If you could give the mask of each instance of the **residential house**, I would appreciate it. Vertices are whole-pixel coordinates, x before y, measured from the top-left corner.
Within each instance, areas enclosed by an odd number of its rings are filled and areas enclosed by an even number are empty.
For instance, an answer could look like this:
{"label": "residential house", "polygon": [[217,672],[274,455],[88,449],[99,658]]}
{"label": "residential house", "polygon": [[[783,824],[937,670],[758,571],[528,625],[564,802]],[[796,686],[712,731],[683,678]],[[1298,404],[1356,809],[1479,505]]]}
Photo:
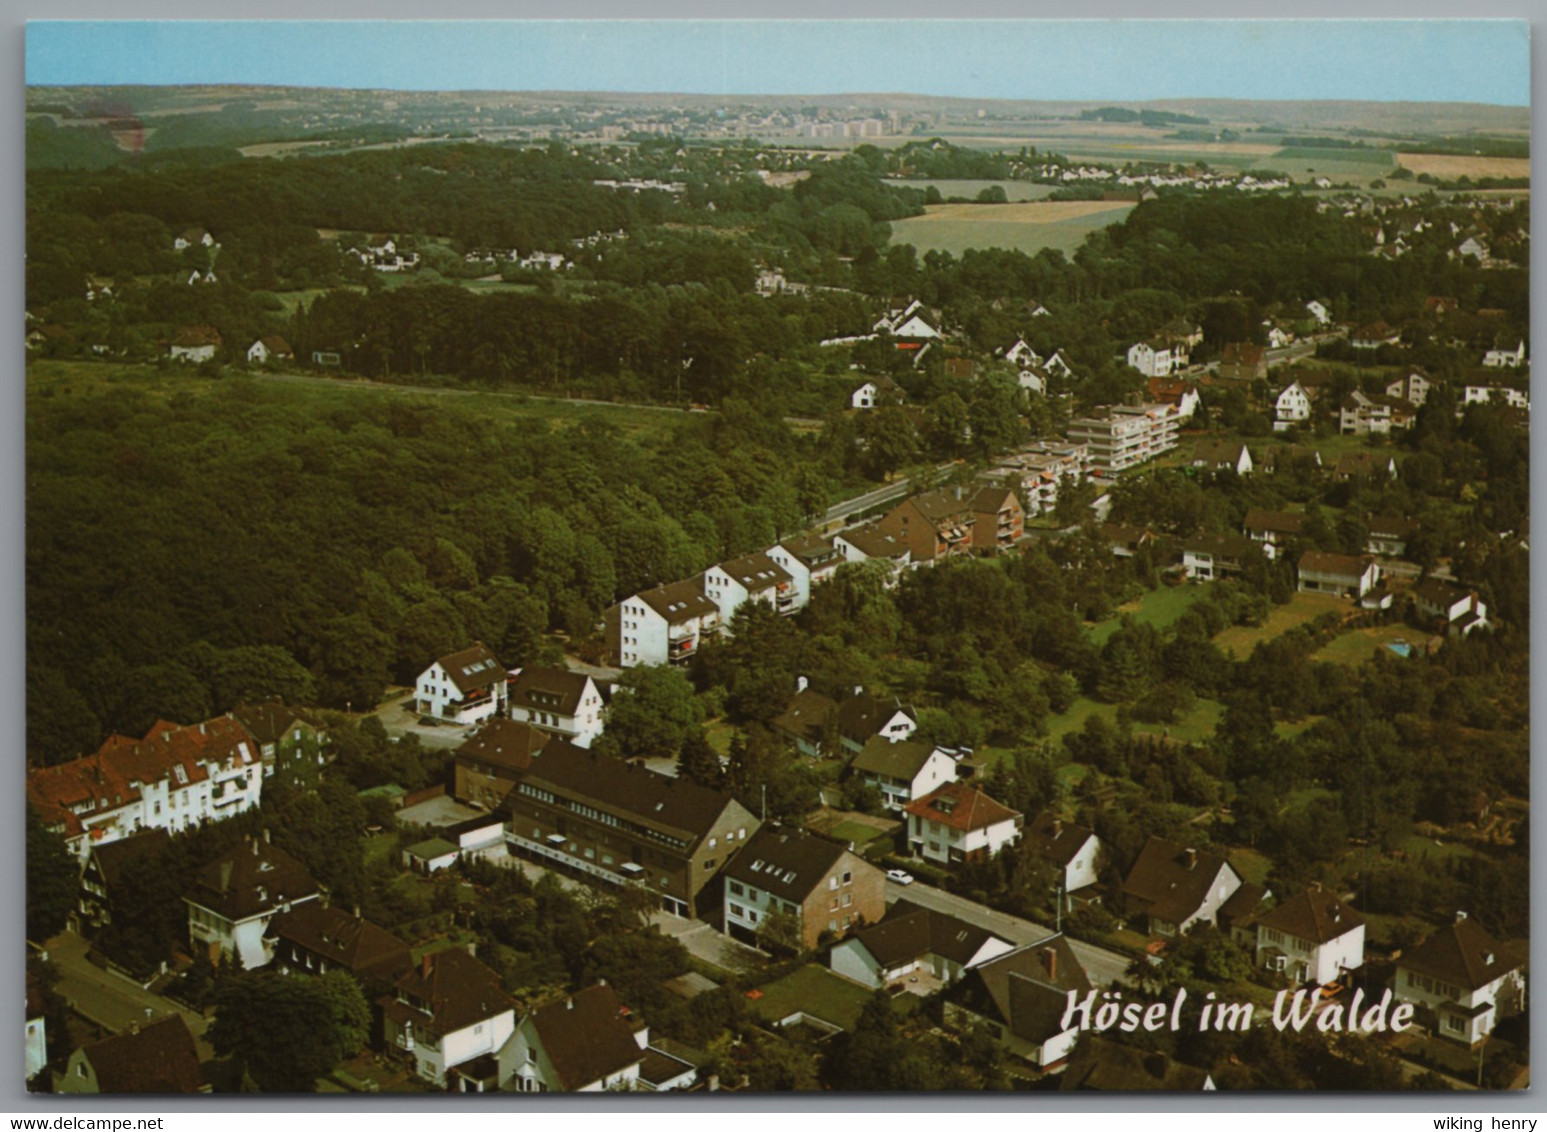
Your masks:
{"label": "residential house", "polygon": [[27,771],[27,797],[50,829],[62,835],[77,858],[84,860],[88,848],[153,828],[177,832],[244,813],[258,805],[262,782],[261,759],[253,738],[233,718],[221,717],[188,726],[158,720],[140,741],[116,734],[109,737],[94,755]]}
{"label": "residential house", "polygon": [[521,1093],[632,1091],[639,1083],[641,1066],[648,1052],[648,1029],[635,1029],[610,986],[600,983],[526,1012],[505,1045],[498,1052],[500,1087]]}
{"label": "residential house", "polygon": [[661,1038],[646,1047],[635,1086],[638,1090],[647,1092],[698,1091],[701,1087],[713,1091],[718,1089],[718,1076],[713,1074],[700,1087],[698,1075],[699,1068],[710,1060],[709,1055],[669,1038]]}
{"label": "residential house", "polygon": [[760,821],[727,792],[708,789],[686,779],[669,777],[579,748],[562,739],[552,739],[532,761],[504,802],[509,850],[547,867],[616,887],[630,885],[650,892],[664,911],[689,919],[719,911],[719,890],[705,891],[721,869],[756,830]]}
{"label": "residential house", "polygon": [[906,399],[903,391],[891,378],[880,375],[868,379],[850,393],[850,405],[852,409],[861,410],[873,409],[888,404],[900,404]]}
{"label": "residential house", "polygon": [[872,328],[873,332],[886,334],[898,339],[925,340],[942,338],[941,332],[929,321],[929,314],[920,301],[914,300],[905,309],[888,311]]}
{"label": "residential house", "polygon": [[1112,554],[1119,558],[1132,558],[1142,550],[1155,544],[1155,535],[1149,528],[1141,526],[1111,523],[1102,523],[1099,528],[1101,538],[1109,544]]}
{"label": "residential house", "polygon": [[1082,1045],[1078,1055],[1059,1079],[1059,1090],[1064,1091],[1103,1091],[1186,1092],[1216,1091],[1217,1087],[1208,1071],[1175,1060],[1168,1055],[1093,1037]]}
{"label": "residential house", "polygon": [[1093,890],[1099,879],[1098,873],[1104,850],[1100,841],[1091,829],[1058,817],[1050,811],[1044,811],[1025,827],[1023,833],[1030,848],[1059,871],[1060,887],[1066,903],[1076,899],[1096,901]]}
{"label": "residential house", "polygon": [[1229,470],[1240,476],[1248,475],[1254,467],[1250,452],[1244,443],[1218,439],[1202,439],[1195,444],[1191,463],[1193,467],[1213,471]]}
{"label": "residential house", "polygon": [[601,690],[589,675],[552,667],[532,666],[517,671],[509,682],[507,700],[511,720],[572,741],[578,746],[588,747],[603,730],[604,704]]}
{"label": "residential house", "polygon": [[1276,559],[1289,543],[1300,536],[1304,521],[1304,514],[1272,511],[1259,508],[1249,508],[1243,520],[1243,534],[1254,542],[1262,543],[1264,552],[1270,560]]}
{"label": "residential house", "polygon": [[1520,1012],[1525,1006],[1524,956],[1515,949],[1501,944],[1476,921],[1460,911],[1453,922],[1431,934],[1416,947],[1406,950],[1396,963],[1393,990],[1397,1000],[1414,1004],[1435,1021],[1435,1034],[1472,1046],[1489,1036],[1500,1019]]}
{"label": "residential house", "polygon": [[445,1086],[452,1069],[500,1052],[515,1031],[514,1001],[506,994],[496,973],[466,951],[454,948],[426,954],[395,982],[392,991],[380,998],[384,1044],[407,1059],[417,1077],[434,1085]]}
{"label": "residential house", "polygon": [[1312,300],[1305,303],[1305,308],[1310,314],[1318,326],[1328,325],[1331,321],[1330,311],[1325,304],[1317,300]]}
{"label": "residential house", "polygon": [[797,828],[764,824],[724,870],[723,930],[730,935],[796,950],[816,950],[823,934],[844,935],[856,926],[880,921],[885,913],[886,874],[837,841]]}
{"label": "residential house", "polygon": [[831,538],[815,534],[806,534],[787,539],[768,549],[767,555],[793,579],[795,589],[794,606],[797,610],[808,604],[814,587],[830,579],[846,561],[844,554]]}
{"label": "residential house", "polygon": [[1526,348],[1522,339],[1513,349],[1494,347],[1486,352],[1482,361],[1483,366],[1491,368],[1517,368],[1526,365]]}
{"label": "residential house", "polygon": [[1074,375],[1073,369],[1061,350],[1055,350],[1042,364],[1042,368],[1052,375],[1071,379]]}
{"label": "residential house", "polygon": [[1459,301],[1453,297],[1429,296],[1424,303],[1424,314],[1442,318],[1447,314],[1460,310]]}
{"label": "residential house", "polygon": [[1333,470],[1334,481],[1343,482],[1356,479],[1373,479],[1383,477],[1391,479],[1397,478],[1397,467],[1394,457],[1379,452],[1362,452],[1346,453],[1338,458]]}
{"label": "residential house", "polygon": [[1357,350],[1374,350],[1385,345],[1397,345],[1400,341],[1400,331],[1382,322],[1377,322],[1359,327],[1351,336],[1351,346]]}
{"label": "residential house", "polygon": [[143,831],[131,836],[90,846],[81,874],[77,908],[80,927],[88,932],[111,923],[114,903],[127,900],[132,906],[139,894],[131,887],[123,888],[125,875],[142,862],[155,862],[171,841],[166,830],[158,828]]}
{"label": "residential house", "polygon": [[783,712],[770,721],[769,727],[787,738],[801,754],[811,758],[820,758],[831,740],[837,733],[838,706],[830,697],[808,689],[806,677],[799,677],[796,692]]}
{"label": "residential house", "polygon": [[1418,525],[1413,520],[1398,516],[1371,516],[1367,522],[1367,532],[1366,552],[1378,556],[1399,558],[1405,555],[1408,541],[1418,531]]}
{"label": "residential house", "polygon": [[905,805],[909,852],[937,864],[949,865],[991,857],[1019,839],[1024,816],[1004,806],[985,792],[963,782],[953,781],[944,784]]}
{"label": "residential house", "polygon": [[608,610],[606,617],[608,653],[621,667],[685,663],[695,655],[704,634],[718,630],[721,623],[720,607],[705,592],[703,574],[691,579],[665,584],[636,594]]}
{"label": "residential house", "polygon": [[1369,396],[1355,389],[1339,406],[1340,432],[1345,435],[1388,435],[1392,430],[1410,428],[1416,419],[1416,407],[1403,399],[1383,395]]}
{"label": "residential house", "polygon": [[1176,318],[1166,324],[1161,330],[1161,335],[1185,347],[1195,347],[1203,341],[1203,331],[1201,325],[1184,318]]}
{"label": "residential house", "polygon": [[1028,393],[1043,396],[1047,394],[1052,376],[1039,367],[1029,366],[1020,370],[1017,374],[1017,383],[1020,388]]}
{"label": "residential house", "polygon": [[173,241],[174,250],[181,251],[193,246],[201,246],[207,248],[215,246],[215,242],[211,232],[201,227],[195,226],[183,230]]}
{"label": "residential house", "polygon": [[168,355],[174,360],[199,363],[212,360],[222,344],[222,338],[215,328],[205,325],[182,328],[169,344]]}
{"label": "residential house", "polygon": [[212,957],[230,955],[246,970],[266,965],[272,959],[264,941],[270,921],[277,915],[320,897],[318,885],[302,863],[269,842],[266,830],[264,837],[250,837],[224,857],[212,863],[199,873],[192,892],[183,898],[188,910],[189,936],[194,946],[205,945]]}
{"label": "residential house", "polygon": [[1497,385],[1469,385],[1464,388],[1462,408],[1475,404],[1501,403],[1513,409],[1529,410],[1529,390]]}
{"label": "residential house", "polygon": [[320,721],[301,709],[291,707],[277,700],[252,704],[242,703],[227,713],[251,735],[259,750],[264,778],[271,777],[282,755],[297,751],[307,752],[321,766],[326,760],[327,733]]}
{"label": "residential house", "polygon": [[1297,589],[1302,592],[1329,593],[1361,600],[1374,589],[1381,579],[1379,564],[1370,556],[1353,556],[1308,549],[1301,556],[1297,565]]}
{"label": "residential house", "polygon": [[1028,299],[1024,308],[1030,317],[1046,317],[1050,316],[1052,312],[1037,300],[1033,299]]}
{"label": "residential house", "polygon": [[318,900],[308,901],[272,918],[265,939],[273,967],[283,974],[322,974],[336,970],[348,971],[360,984],[370,998],[387,992],[414,967],[409,945],[384,929],[356,915]]}
{"label": "residential house", "polygon": [[912,565],[911,549],[907,543],[882,529],[878,522],[844,531],[834,536],[833,544],[840,552],[846,562],[861,562],[875,560],[887,563],[891,570],[891,584],[895,584],[903,569]]}
{"label": "residential house", "polygon": [[181,1014],[173,1014],[78,1048],[72,1053],[63,1072],[55,1076],[54,1092],[61,1094],[199,1094],[213,1091],[204,1081],[193,1036]]}
{"label": "residential house", "polygon": [[980,1024],[1010,1056],[1043,1070],[1068,1058],[1080,1034],[1077,1023],[1064,1024],[1071,992],[1081,998],[1093,989],[1067,938],[1059,932],[997,956],[968,969],[946,993],[943,1018],[947,1026],[958,1030]]}
{"label": "residential house", "polygon": [[506,671],[494,654],[481,642],[475,642],[472,646],[435,660],[418,678],[415,687],[415,710],[423,714],[460,725],[476,723],[505,712],[508,680]]}
{"label": "residential house", "polygon": [[1310,476],[1322,470],[1323,464],[1320,452],[1317,448],[1295,444],[1282,445],[1270,445],[1261,451],[1257,465],[1267,474],[1277,474],[1284,471],[1297,471]]}
{"label": "residential house", "polygon": [[1437,626],[1447,636],[1468,636],[1473,630],[1490,628],[1487,607],[1476,591],[1434,578],[1425,578],[1415,586],[1413,592],[1416,609],[1419,617]]}
{"label": "residential house", "polygon": [[1177,406],[1168,404],[1141,404],[1098,408],[1093,416],[1071,420],[1066,431],[1070,442],[1086,446],[1090,474],[1107,478],[1161,455],[1177,447],[1180,416]]}
{"label": "residential house", "polygon": [[1267,346],[1271,349],[1282,349],[1293,344],[1296,339],[1292,329],[1286,326],[1275,324],[1270,321],[1266,325]]}
{"label": "residential house", "polygon": [[459,846],[441,837],[431,837],[417,842],[402,849],[402,865],[410,871],[426,876],[448,869],[455,865],[461,854]]}
{"label": "residential house", "polygon": [[1470,236],[1455,249],[1455,255],[1462,257],[1469,257],[1481,263],[1487,261],[1489,257],[1489,251],[1485,243],[1474,236]]}
{"label": "residential house", "polygon": [[1267,378],[1268,362],[1265,348],[1251,343],[1234,342],[1224,345],[1216,373],[1219,378],[1228,380],[1249,381]]}
{"label": "residential house", "polygon": [[1127,364],[1148,378],[1166,377],[1174,370],[1186,366],[1188,359],[1188,350],[1184,343],[1168,338],[1158,337],[1133,344],[1127,352]]}
{"label": "residential house", "polygon": [[849,766],[849,773],[857,775],[867,784],[879,790],[884,805],[890,810],[901,810],[910,802],[955,779],[957,768],[955,760],[943,750],[930,743],[904,739],[894,741],[879,735],[867,742]]}
{"label": "residential house", "polygon": [[1256,917],[1256,965],[1285,974],[1292,984],[1331,982],[1364,965],[1365,924],[1361,913],[1340,901],[1335,894],[1315,885]]}
{"label": "residential house", "polygon": [[264,365],[272,361],[294,361],[294,351],[285,339],[279,336],[267,336],[256,340],[248,348],[246,356],[250,364]]}
{"label": "residential house", "polygon": [[1223,857],[1214,853],[1180,845],[1152,836],[1141,852],[1123,885],[1124,909],[1128,916],[1144,916],[1149,934],[1168,937],[1184,933],[1197,923],[1217,924],[1217,910],[1241,885],[1242,879]]}
{"label": "residential house", "polygon": [[839,705],[837,719],[840,743],[847,751],[858,754],[876,737],[889,742],[896,742],[908,738],[917,727],[916,715],[912,707],[904,707],[896,697],[879,697],[866,694],[861,687],[856,687],[853,694]]}
{"label": "residential house", "polygon": [[1388,382],[1384,391],[1387,397],[1402,400],[1416,407],[1422,407],[1434,383],[1421,368],[1412,368]]}
{"label": "residential house", "polygon": [[860,928],[829,951],[829,966],[834,972],[872,989],[885,987],[921,973],[943,986],[956,982],[966,970],[1014,949],[1014,945],[984,928],[937,910],[921,907],[903,898],[890,906],[881,922]]}
{"label": "residential house", "polygon": [[945,557],[970,553],[974,545],[975,497],[960,486],[939,489],[905,499],[879,521],[877,527],[907,547],[912,563],[932,563]]}
{"label": "residential house", "polygon": [[1013,345],[996,353],[1009,363],[1018,367],[1032,368],[1041,366],[1044,359],[1022,338],[1018,338]]}
{"label": "residential house", "polygon": [[551,734],[529,724],[495,717],[482,724],[456,751],[453,758],[453,793],[456,800],[492,810],[498,808],[521,775],[531,764],[533,756],[543,749]]}
{"label": "residential house", "polygon": [[1195,533],[1182,541],[1182,565],[1185,576],[1191,581],[1208,581],[1240,575],[1248,564],[1263,557],[1263,545],[1241,536]]}
{"label": "residential house", "polygon": [[1174,405],[1180,420],[1190,420],[1202,402],[1196,383],[1179,378],[1162,377],[1153,377],[1147,382],[1146,391],[1150,403]]}
{"label": "residential house", "polygon": [[1315,399],[1319,395],[1320,387],[1315,385],[1306,385],[1296,380],[1278,394],[1275,400],[1275,416],[1274,427],[1275,431],[1284,431],[1311,419]]}
{"label": "residential house", "polygon": [[703,574],[705,594],[718,606],[722,623],[728,623],[734,614],[747,602],[760,602],[782,614],[797,612],[797,588],[791,575],[765,552],[754,552],[711,567]]}
{"label": "residential house", "polygon": [[984,486],[971,499],[973,548],[981,554],[988,554],[1009,551],[1024,537],[1024,512],[1015,493],[1004,487]]}

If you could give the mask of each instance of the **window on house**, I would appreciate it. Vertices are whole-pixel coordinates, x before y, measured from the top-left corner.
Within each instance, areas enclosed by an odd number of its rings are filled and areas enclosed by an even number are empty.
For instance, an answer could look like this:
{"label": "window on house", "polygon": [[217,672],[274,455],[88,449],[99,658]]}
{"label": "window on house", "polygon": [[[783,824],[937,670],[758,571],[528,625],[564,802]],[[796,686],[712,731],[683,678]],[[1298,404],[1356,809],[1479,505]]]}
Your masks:
{"label": "window on house", "polygon": [[741,883],[732,881],[730,884],[730,890],[733,895],[740,896],[744,895],[745,891],[743,886]]}

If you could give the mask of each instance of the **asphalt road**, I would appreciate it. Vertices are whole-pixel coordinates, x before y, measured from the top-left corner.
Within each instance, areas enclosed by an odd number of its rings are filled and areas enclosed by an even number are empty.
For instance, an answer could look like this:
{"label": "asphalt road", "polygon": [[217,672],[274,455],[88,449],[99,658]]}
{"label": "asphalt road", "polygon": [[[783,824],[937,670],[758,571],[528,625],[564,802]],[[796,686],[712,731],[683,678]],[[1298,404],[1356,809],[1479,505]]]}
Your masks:
{"label": "asphalt road", "polygon": [[[986,929],[1017,945],[1037,942],[1053,934],[1053,928],[990,909],[961,897],[917,881],[905,886],[887,880],[887,902],[905,898],[918,905],[947,913]],[[1125,981],[1124,975],[1130,963],[1129,957],[1070,938],[1069,944],[1093,983],[1101,987]]]}
{"label": "asphalt road", "polygon": [[[907,495],[913,490],[911,478],[902,477],[894,482],[829,507],[823,516],[823,522],[834,522]],[[938,470],[941,474],[949,472],[955,466],[951,464],[942,464]]]}
{"label": "asphalt road", "polygon": [[126,1032],[132,1024],[142,1025],[176,1014],[182,1015],[194,1037],[201,1061],[211,1059],[215,1054],[203,1038],[208,1022],[202,1015],[178,1006],[166,998],[148,991],[124,976],[97,967],[86,959],[88,944],[82,937],[68,931],[47,942],[49,957],[59,971],[58,992],[76,1013],[114,1033]]}

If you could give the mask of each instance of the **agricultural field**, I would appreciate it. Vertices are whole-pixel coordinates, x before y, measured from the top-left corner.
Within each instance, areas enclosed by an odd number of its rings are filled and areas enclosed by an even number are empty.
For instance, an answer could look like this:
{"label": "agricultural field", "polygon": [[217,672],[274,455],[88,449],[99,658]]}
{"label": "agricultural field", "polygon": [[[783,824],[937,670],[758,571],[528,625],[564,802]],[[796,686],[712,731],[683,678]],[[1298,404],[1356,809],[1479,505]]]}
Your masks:
{"label": "agricultural field", "polygon": [[892,222],[892,243],[914,245],[921,253],[933,250],[945,251],[958,256],[969,248],[1001,248],[1018,250],[1032,256],[1044,248],[1052,248],[1072,255],[1091,231],[1121,222],[1135,206],[1124,202],[1084,201],[1065,202],[1029,201],[994,205],[965,204],[928,206],[926,215]]}
{"label": "agricultural field", "polygon": [[1057,190],[1059,186],[1023,181],[968,179],[942,179],[924,180],[904,178],[887,178],[884,183],[900,188],[923,190],[934,187],[945,197],[976,198],[983,190],[993,187],[1003,188],[1010,203],[1043,200]]}
{"label": "agricultural field", "polygon": [[1326,612],[1348,613],[1353,608],[1347,600],[1334,595],[1299,592],[1286,605],[1274,606],[1263,626],[1233,626],[1222,631],[1214,637],[1215,644],[1228,654],[1233,653],[1237,660],[1245,660],[1259,642],[1273,639],[1290,629],[1306,623]]}
{"label": "agricultural field", "polygon": [[1514,158],[1459,155],[1442,155],[1397,153],[1397,161],[1402,167],[1410,169],[1416,174],[1429,174],[1444,180],[1452,180],[1462,177],[1525,178],[1530,176],[1530,160],[1526,158]]}

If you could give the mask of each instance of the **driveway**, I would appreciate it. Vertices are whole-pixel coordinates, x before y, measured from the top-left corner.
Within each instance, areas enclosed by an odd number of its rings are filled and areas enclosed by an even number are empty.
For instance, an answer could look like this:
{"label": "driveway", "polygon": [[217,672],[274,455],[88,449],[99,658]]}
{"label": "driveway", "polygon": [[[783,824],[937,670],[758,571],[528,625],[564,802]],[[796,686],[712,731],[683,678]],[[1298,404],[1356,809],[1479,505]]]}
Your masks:
{"label": "driveway", "polygon": [[690,920],[663,912],[655,912],[649,921],[667,935],[678,940],[694,957],[732,975],[739,974],[762,967],[769,959],[767,953],[736,940],[718,931],[708,922]]}
{"label": "driveway", "polygon": [[86,959],[89,943],[77,934],[67,931],[47,942],[48,953],[60,976],[56,990],[77,1014],[113,1033],[124,1033],[134,1024],[143,1025],[178,1013],[183,1017],[193,1035],[201,1063],[216,1056],[204,1038],[208,1022],[201,1014],[184,1008],[161,996],[145,990],[130,979],[113,971],[100,969]]}
{"label": "driveway", "polygon": [[[1037,942],[1053,934],[1053,928],[991,909],[967,899],[917,881],[906,886],[887,880],[887,902],[905,898],[915,904],[950,914],[991,931],[1014,944],[1019,945]],[[1125,982],[1124,975],[1131,961],[1129,957],[1070,938],[1071,948],[1094,984],[1104,986]]]}

